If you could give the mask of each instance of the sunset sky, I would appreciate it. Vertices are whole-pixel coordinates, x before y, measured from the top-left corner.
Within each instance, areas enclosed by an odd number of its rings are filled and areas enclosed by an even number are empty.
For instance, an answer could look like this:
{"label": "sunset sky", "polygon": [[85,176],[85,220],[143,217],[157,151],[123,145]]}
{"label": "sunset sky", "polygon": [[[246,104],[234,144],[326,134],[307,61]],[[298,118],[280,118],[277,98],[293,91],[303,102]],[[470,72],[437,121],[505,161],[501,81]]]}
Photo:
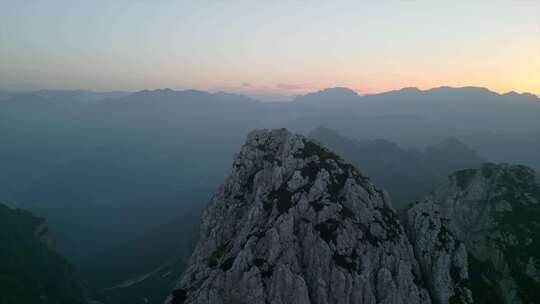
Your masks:
{"label": "sunset sky", "polygon": [[498,92],[516,91],[540,94],[540,1],[498,1],[271,1],[95,1],[0,1],[0,89],[24,89],[49,88],[55,89],[132,90],[164,88],[218,90],[242,93],[254,96],[295,95],[327,87],[344,86],[363,94],[415,86],[423,89],[440,86],[482,86]]}

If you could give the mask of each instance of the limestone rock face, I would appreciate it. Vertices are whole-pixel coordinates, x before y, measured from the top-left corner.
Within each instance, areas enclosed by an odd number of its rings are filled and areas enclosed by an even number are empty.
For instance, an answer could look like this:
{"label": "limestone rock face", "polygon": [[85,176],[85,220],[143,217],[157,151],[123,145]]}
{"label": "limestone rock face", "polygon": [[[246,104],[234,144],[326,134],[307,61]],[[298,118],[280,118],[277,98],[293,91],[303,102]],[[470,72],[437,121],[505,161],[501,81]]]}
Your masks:
{"label": "limestone rock face", "polygon": [[472,294],[468,287],[469,274],[468,269],[467,251],[464,243],[458,240],[451,226],[451,220],[442,214],[439,205],[428,199],[409,208],[406,213],[405,224],[417,260],[420,266],[424,280],[432,296],[433,302],[441,304],[456,303],[473,303]]}
{"label": "limestone rock face", "polygon": [[439,304],[540,303],[540,188],[536,174],[530,169],[520,166],[487,164],[478,169],[458,171],[422,202],[414,204],[398,217],[384,191],[375,186],[355,168],[315,141],[282,129],[253,131],[234,161],[232,172],[210,203],[202,219],[198,243],[190,261],[190,265],[167,302],[172,304],[183,303],[280,303],[434,303]]}
{"label": "limestone rock face", "polygon": [[[537,176],[533,170],[523,166],[504,164],[500,165],[486,164],[478,169],[462,170],[450,176],[447,182],[438,189],[430,199],[436,203],[435,209],[440,213],[440,218],[448,222],[448,229],[453,237],[463,242],[468,252],[469,272],[469,286],[472,291],[475,303],[540,303],[540,282],[539,278],[540,260],[540,187]],[[413,213],[421,207],[413,207],[409,214]]]}
{"label": "limestone rock face", "polygon": [[[282,129],[253,131],[234,161],[232,172],[211,201],[202,219],[198,244],[191,258],[190,265],[167,303],[274,303],[278,304],[295,303],[431,303],[431,296],[422,281],[423,277],[404,229],[385,192],[375,186],[352,166],[344,162],[336,155],[312,140]],[[447,263],[461,267],[464,252],[459,246],[437,256],[429,263]],[[445,285],[440,289],[450,296],[456,291]],[[466,277],[466,270],[460,269],[460,277]]]}

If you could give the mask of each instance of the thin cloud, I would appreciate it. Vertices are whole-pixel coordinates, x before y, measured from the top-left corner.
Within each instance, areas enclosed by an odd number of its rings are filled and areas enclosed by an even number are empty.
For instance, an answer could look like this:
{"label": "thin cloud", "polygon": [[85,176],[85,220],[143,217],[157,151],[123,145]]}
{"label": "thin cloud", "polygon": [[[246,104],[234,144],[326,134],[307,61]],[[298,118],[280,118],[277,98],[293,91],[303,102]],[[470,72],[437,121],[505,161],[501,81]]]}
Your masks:
{"label": "thin cloud", "polygon": [[291,91],[298,90],[303,90],[311,88],[311,85],[309,84],[305,84],[299,83],[301,84],[287,83],[278,83],[276,87],[280,89],[287,90],[293,90]]}

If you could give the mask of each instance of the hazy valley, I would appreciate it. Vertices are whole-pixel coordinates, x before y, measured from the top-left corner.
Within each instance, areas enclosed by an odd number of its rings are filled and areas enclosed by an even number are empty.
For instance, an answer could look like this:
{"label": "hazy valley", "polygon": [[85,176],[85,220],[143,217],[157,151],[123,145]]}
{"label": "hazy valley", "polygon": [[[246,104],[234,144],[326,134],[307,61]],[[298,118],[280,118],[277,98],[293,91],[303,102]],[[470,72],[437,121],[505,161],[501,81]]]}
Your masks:
{"label": "hazy valley", "polygon": [[[69,91],[1,92],[0,97],[0,168],[0,201],[9,206],[24,209],[45,218],[57,243],[56,250],[72,262],[78,274],[77,280],[87,298],[100,303],[162,303],[190,264],[190,255],[196,246],[210,246],[198,257],[205,258],[224,240],[202,240],[197,231],[203,211],[212,199],[211,205],[230,204],[218,201],[227,176],[236,174],[239,151],[251,130],[285,128],[302,134],[334,152],[361,176],[358,187],[384,189],[389,196],[380,194],[371,208],[387,208],[373,216],[389,225],[385,234],[375,233],[371,241],[388,238],[391,229],[399,229],[401,259],[413,269],[412,279],[418,303],[446,303],[454,294],[467,303],[492,303],[488,295],[475,289],[488,283],[494,290],[503,290],[497,298],[505,303],[517,303],[514,299],[536,299],[535,286],[538,252],[533,248],[538,227],[533,217],[514,246],[534,240],[520,250],[525,255],[510,273],[503,269],[504,261],[487,266],[483,254],[463,236],[462,224],[444,212],[446,200],[424,202],[426,197],[466,169],[484,168],[486,163],[510,163],[540,170],[540,99],[530,94],[497,94],[482,88],[445,88],[423,91],[411,88],[379,94],[360,96],[348,89],[334,88],[298,97],[292,102],[262,102],[236,94],[167,90],[103,93]],[[269,218],[253,223],[263,233],[287,218],[292,218],[295,224],[308,214],[314,226],[330,230],[310,229],[310,244],[331,248],[339,274],[353,265],[361,273],[361,261],[382,249],[349,242],[345,253],[340,242],[341,227],[349,227],[349,220],[333,219],[332,211],[357,218],[358,202],[341,211],[330,205],[341,203],[347,177],[336,183],[326,202],[312,202],[310,187],[321,188],[318,171],[330,171],[323,162],[314,160],[314,165],[300,175],[309,179],[302,189],[313,209],[271,212]],[[452,244],[464,244],[467,255],[450,249],[434,252],[440,245],[428,243],[434,239],[421,240],[415,235],[430,236],[417,213],[431,213],[436,226],[451,223]],[[518,204],[531,205],[533,215],[538,201],[534,173],[520,168],[532,176],[528,178],[514,172],[519,180],[501,178],[502,187],[532,187],[523,198],[514,194],[506,200],[515,212],[522,212]],[[245,255],[238,248],[245,242],[268,242],[263,238],[253,241],[241,233],[219,237],[232,240],[223,257],[228,269],[197,271],[213,278],[215,271],[248,272],[248,267],[225,258]],[[264,299],[281,288],[263,276],[268,267],[279,267],[281,262],[255,256],[244,262],[263,273],[261,295],[238,294],[233,297]],[[455,267],[459,267],[464,280],[470,277],[472,266],[495,270],[462,287],[446,282],[430,285],[431,277],[454,276]],[[253,174],[273,163],[256,153],[265,153],[283,163],[282,157],[261,146],[254,153],[257,160]],[[476,189],[471,200],[482,200],[472,181],[458,182],[461,188],[451,192],[467,201],[469,187]],[[242,190],[234,200],[244,204],[261,194],[243,181],[237,181],[251,190]],[[315,274],[308,271],[302,279],[305,285],[296,295],[323,292],[310,285]],[[489,229],[514,232],[511,218],[502,224],[490,224]],[[274,163],[276,167],[284,166],[283,182],[299,178],[292,168]],[[373,282],[361,287],[374,293],[372,301],[382,301]],[[282,192],[293,205],[300,204],[301,198],[292,199],[297,188]],[[183,283],[190,303],[211,301],[191,298],[191,283]],[[368,271],[370,277],[395,266],[380,265]],[[276,182],[272,177],[268,182],[251,180],[256,186],[266,189]],[[300,248],[306,244],[295,229],[286,237],[296,239]],[[235,220],[239,215],[216,215],[212,221]],[[329,297],[345,287],[331,285],[324,292]],[[422,259],[411,251],[428,250],[433,257]],[[500,278],[510,278],[510,285],[496,286]],[[353,275],[345,280],[346,285],[360,283]],[[494,194],[485,194],[488,204],[496,204]],[[455,266],[446,260],[454,256],[463,260]],[[299,298],[283,298],[284,303],[307,301]],[[393,300],[406,297],[399,286]],[[240,205],[235,213],[255,212]],[[504,246],[501,256],[507,256],[512,248]],[[513,170],[504,166],[494,168],[495,172]],[[290,280],[275,272],[277,281]],[[328,223],[324,224],[318,213],[324,214]],[[290,254],[301,249],[294,247],[287,249]],[[361,226],[371,228],[368,218]],[[481,225],[471,218],[470,225]],[[487,242],[486,249],[496,246]],[[257,281],[245,281],[249,286]],[[324,187],[317,191],[331,191]]]}

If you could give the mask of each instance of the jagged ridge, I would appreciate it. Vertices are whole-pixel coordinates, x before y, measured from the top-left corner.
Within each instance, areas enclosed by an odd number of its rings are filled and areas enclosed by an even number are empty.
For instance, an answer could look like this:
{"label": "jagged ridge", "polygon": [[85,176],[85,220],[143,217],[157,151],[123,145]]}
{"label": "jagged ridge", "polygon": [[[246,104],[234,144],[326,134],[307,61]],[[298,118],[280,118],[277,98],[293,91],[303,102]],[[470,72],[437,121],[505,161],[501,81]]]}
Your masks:
{"label": "jagged ridge", "polygon": [[[447,221],[443,227],[453,239],[461,240],[455,244],[464,243],[468,252],[469,273],[471,277],[463,277],[462,285],[471,288],[475,303],[540,303],[540,186],[534,170],[523,166],[504,164],[485,164],[479,168],[459,171],[449,177],[448,181],[423,203],[409,209],[409,223],[422,223],[418,218],[419,212],[424,212],[430,208],[439,212],[434,217],[423,219],[423,223],[433,219]],[[440,231],[440,227],[433,227],[432,231],[418,230],[411,232],[421,238]],[[415,251],[426,247],[416,242]],[[465,254],[460,253],[461,261]]]}
{"label": "jagged ridge", "polygon": [[211,202],[202,219],[199,240],[188,269],[167,302],[175,303],[436,303],[440,304],[477,303],[537,303],[539,282],[539,218],[540,187],[534,171],[521,166],[487,164],[478,169],[463,170],[451,175],[446,183],[424,201],[413,205],[403,214],[403,222],[398,218],[385,192],[375,186],[355,168],[315,141],[280,129],[255,131],[251,133],[234,162],[232,172]]}
{"label": "jagged ridge", "polygon": [[269,131],[265,130],[252,132],[233,163],[233,171],[211,202],[203,216],[198,244],[191,258],[191,263],[173,296],[169,298],[169,303],[430,303],[429,295],[422,286],[420,273],[404,231],[384,192],[373,185],[352,166],[315,142],[281,129]]}

